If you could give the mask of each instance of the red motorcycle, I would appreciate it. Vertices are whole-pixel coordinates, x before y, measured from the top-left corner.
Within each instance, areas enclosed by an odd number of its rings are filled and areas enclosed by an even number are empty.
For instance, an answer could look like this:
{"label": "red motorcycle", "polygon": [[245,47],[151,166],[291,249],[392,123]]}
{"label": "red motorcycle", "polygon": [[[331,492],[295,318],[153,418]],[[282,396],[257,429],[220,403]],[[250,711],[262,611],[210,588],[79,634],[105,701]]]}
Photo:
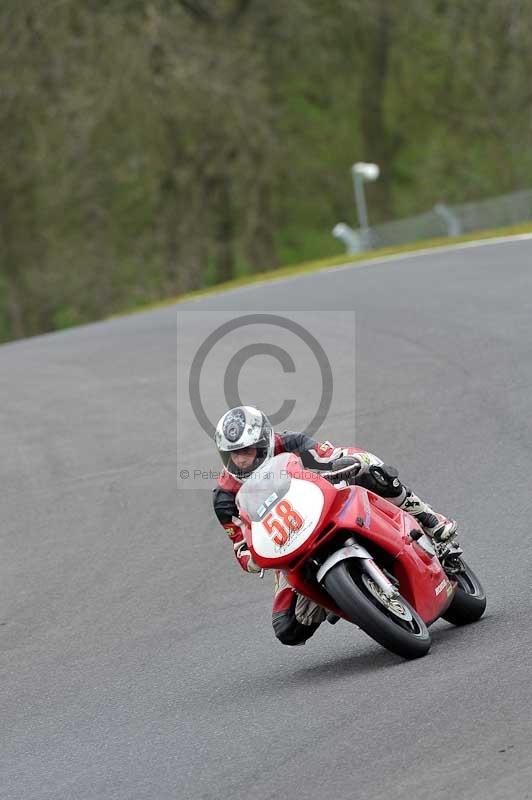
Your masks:
{"label": "red motorcycle", "polygon": [[486,608],[486,597],[479,581],[462,557],[462,550],[457,543],[437,545],[420,529],[415,519],[385,499],[360,486],[332,484],[317,473],[305,470],[299,457],[292,453],[283,453],[272,458],[244,483],[237,496],[237,502],[244,525],[246,542],[257,565],[265,569],[282,569],[293,588],[329,611],[330,622],[340,617],[356,625],[387,649],[405,658],[425,656],[432,644],[427,626],[440,617],[458,626],[479,620]]}

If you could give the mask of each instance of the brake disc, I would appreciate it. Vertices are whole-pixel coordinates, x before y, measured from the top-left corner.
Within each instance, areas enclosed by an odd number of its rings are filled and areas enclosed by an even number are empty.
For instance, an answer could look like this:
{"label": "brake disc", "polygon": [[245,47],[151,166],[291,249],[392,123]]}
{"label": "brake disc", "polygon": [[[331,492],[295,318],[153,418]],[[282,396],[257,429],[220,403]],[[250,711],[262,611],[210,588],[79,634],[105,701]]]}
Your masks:
{"label": "brake disc", "polygon": [[373,596],[386,608],[397,617],[408,622],[412,621],[413,617],[408,607],[404,605],[400,596],[388,597],[380,587],[375,582],[371,577],[366,574],[362,574],[362,579],[366,587]]}

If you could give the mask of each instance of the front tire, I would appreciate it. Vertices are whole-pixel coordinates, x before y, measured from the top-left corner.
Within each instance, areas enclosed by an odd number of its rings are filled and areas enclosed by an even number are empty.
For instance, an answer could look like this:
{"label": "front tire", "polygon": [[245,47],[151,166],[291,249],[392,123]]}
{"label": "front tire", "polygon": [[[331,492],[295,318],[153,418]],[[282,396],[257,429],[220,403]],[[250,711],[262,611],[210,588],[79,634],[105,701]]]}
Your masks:
{"label": "front tire", "polygon": [[449,575],[451,579],[456,581],[458,585],[453,599],[449,607],[443,616],[446,621],[458,626],[470,624],[479,620],[482,616],[486,607],[486,596],[483,588],[479,580],[473,571],[464,560],[460,559],[460,570]]}
{"label": "front tire", "polygon": [[[412,659],[424,656],[430,650],[431,638],[425,623],[401,595],[397,595],[397,606],[399,614],[384,603],[384,598],[380,601],[378,588],[363,571],[359,563],[351,560],[338,563],[323,578],[322,584],[333,600],[352,622],[385,648],[396,654],[408,659]],[[404,614],[400,615],[401,606]]]}

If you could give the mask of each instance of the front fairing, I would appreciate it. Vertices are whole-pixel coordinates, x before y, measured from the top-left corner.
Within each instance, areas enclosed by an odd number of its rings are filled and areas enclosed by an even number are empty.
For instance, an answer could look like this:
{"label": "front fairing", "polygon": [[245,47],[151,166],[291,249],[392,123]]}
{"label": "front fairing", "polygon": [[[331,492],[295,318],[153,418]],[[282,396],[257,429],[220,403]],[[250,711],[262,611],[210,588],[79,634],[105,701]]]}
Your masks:
{"label": "front fairing", "polygon": [[236,501],[245,524],[246,541],[256,563],[263,568],[283,568],[302,552],[319,531],[337,495],[337,490],[316,473],[304,469],[301,461],[294,453],[282,453],[266,462],[256,474],[247,479],[237,495]]}

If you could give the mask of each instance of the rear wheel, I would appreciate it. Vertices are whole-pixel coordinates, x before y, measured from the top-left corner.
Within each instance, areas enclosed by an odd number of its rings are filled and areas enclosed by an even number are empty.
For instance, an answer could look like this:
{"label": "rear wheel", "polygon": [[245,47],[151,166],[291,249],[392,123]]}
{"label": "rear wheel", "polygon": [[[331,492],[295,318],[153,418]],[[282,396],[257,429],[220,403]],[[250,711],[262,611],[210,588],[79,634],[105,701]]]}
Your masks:
{"label": "rear wheel", "polygon": [[421,657],[429,651],[431,644],[430,635],[424,622],[402,596],[398,594],[390,600],[377,584],[363,569],[358,560],[348,560],[336,564],[324,577],[322,583],[327,592],[352,622],[385,648],[405,658],[411,659]]}
{"label": "rear wheel", "polygon": [[461,557],[457,562],[458,571],[453,570],[449,575],[451,580],[455,580],[458,586],[452,602],[443,616],[445,620],[455,625],[464,625],[478,621],[482,616],[486,607],[486,597],[482,585],[473,571]]}

